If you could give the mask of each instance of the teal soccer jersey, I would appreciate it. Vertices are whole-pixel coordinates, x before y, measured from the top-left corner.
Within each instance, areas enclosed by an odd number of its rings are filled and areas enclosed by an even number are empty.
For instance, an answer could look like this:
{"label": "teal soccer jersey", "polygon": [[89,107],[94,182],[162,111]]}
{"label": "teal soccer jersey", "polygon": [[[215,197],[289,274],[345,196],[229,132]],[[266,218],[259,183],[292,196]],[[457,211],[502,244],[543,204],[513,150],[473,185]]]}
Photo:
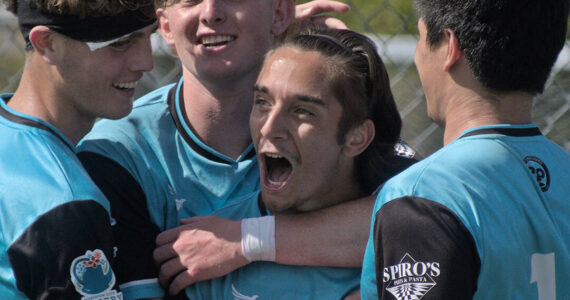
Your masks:
{"label": "teal soccer jersey", "polygon": [[545,138],[534,124],[524,125],[501,125],[477,127],[466,131],[456,140],[387,182],[379,193],[374,210],[370,235],[365,255],[361,285],[363,299],[534,299],[543,300],[570,299],[570,155],[560,147]]}
{"label": "teal soccer jersey", "polygon": [[210,214],[233,200],[260,189],[258,165],[253,145],[249,146],[240,157],[235,160],[221,154],[203,143],[193,132],[186,117],[181,95],[183,81],[158,89],[135,101],[133,110],[129,116],[119,120],[100,120],[79,145],[79,156],[88,171],[110,201],[113,215],[117,220],[115,231],[119,249],[117,257],[117,276],[126,299],[159,297],[164,293],[157,281],[158,270],[152,256],[156,235],[163,230],[178,227],[181,219]]}
{"label": "teal soccer jersey", "polygon": [[0,294],[2,299],[118,299],[120,295],[116,281],[113,262],[114,248],[108,202],[83,168],[74,151],[74,147],[58,129],[39,119],[12,110],[6,104],[13,95],[4,93],[0,98],[0,185]]}
{"label": "teal soccer jersey", "polygon": [[[282,265],[270,262],[254,262],[225,276],[206,281],[196,283],[186,288],[186,294],[189,299],[196,300],[206,300],[215,299],[219,300],[250,299],[328,299],[332,300],[341,299],[358,290],[360,278],[360,268],[307,267],[303,266]],[[238,220],[248,217],[257,217],[268,214],[263,204],[258,198],[258,192],[235,201],[214,213],[221,217]]]}

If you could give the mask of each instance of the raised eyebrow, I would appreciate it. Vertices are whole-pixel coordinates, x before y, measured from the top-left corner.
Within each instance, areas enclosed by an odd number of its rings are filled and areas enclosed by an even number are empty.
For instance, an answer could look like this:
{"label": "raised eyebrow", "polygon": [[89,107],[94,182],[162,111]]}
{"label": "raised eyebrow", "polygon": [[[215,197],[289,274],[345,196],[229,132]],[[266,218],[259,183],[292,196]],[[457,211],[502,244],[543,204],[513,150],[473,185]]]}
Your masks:
{"label": "raised eyebrow", "polygon": [[258,92],[269,93],[269,90],[266,88],[268,87],[262,86],[255,84],[253,88],[254,92]]}
{"label": "raised eyebrow", "polygon": [[[322,99],[314,97],[307,95],[296,95],[292,97],[298,100],[299,101],[308,103],[312,103],[321,106],[326,106],[326,104]],[[258,92],[262,93],[269,94],[269,91],[267,87],[258,85],[256,83],[253,88],[254,92]]]}
{"label": "raised eyebrow", "polygon": [[326,105],[326,104],[322,99],[306,95],[296,95],[295,98],[302,102],[312,103],[317,105],[320,106],[325,107]]}

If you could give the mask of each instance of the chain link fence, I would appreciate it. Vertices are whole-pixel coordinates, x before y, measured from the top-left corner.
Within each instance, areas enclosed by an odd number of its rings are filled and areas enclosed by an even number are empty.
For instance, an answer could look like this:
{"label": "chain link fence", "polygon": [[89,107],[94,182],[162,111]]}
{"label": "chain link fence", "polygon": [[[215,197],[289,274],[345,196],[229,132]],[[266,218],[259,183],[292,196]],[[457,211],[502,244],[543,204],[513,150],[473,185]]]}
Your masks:
{"label": "chain link fence", "polygon": [[[424,94],[413,61],[413,56],[418,35],[415,26],[416,16],[413,11],[411,0],[343,0],[351,6],[350,12],[339,16],[351,29],[366,33],[377,43],[379,51],[387,66],[391,80],[391,84],[404,124],[402,137],[422,155],[427,156],[442,146],[443,130],[427,118]],[[568,39],[551,75],[544,93],[536,97],[534,104],[534,120],[546,136],[570,152],[570,39]],[[13,92],[17,87],[25,59],[23,40],[17,27],[16,19],[0,5],[0,92]],[[155,34],[153,38],[153,51],[155,59],[155,68],[144,76],[138,86],[137,96],[141,96],[151,90],[163,85],[174,82],[181,74],[181,64],[173,57],[159,35]]]}

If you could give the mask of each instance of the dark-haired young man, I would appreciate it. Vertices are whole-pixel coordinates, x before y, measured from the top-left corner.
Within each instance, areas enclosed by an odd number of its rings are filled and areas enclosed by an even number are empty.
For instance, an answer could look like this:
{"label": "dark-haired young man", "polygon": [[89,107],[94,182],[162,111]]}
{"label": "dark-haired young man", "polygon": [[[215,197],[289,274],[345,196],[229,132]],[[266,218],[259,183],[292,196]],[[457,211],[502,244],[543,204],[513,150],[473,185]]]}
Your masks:
{"label": "dark-haired young man", "polygon": [[118,299],[122,297],[116,283],[114,257],[116,251],[111,228],[113,224],[108,201],[87,174],[75,154],[75,145],[91,128],[97,118],[121,118],[131,111],[136,83],[153,65],[149,36],[157,28],[152,1],[69,1],[65,0],[35,1],[3,1],[9,10],[17,15],[20,28],[26,42],[26,61],[20,83],[15,93],[0,95],[0,215],[0,294],[3,299]]}
{"label": "dark-haired young man", "polygon": [[[322,210],[333,205],[350,201],[373,193],[379,185],[415,162],[410,151],[406,157],[395,151],[401,128],[400,116],[391,92],[387,72],[373,42],[361,34],[352,31],[317,28],[309,30],[291,38],[268,54],[256,84],[250,121],[251,132],[259,163],[261,190],[236,200],[214,213],[218,216],[236,219],[274,215],[283,215]],[[349,295],[357,296],[360,278],[360,267],[342,268],[286,265],[269,262],[254,262],[225,276],[193,284],[184,290],[189,299],[331,299],[343,299]]]}
{"label": "dark-haired young man", "polygon": [[553,65],[566,39],[569,5],[568,0],[480,0],[415,0],[419,16],[418,28],[420,35],[415,55],[415,61],[426,96],[428,115],[445,129],[443,148],[386,183],[377,198],[361,282],[363,299],[570,299],[570,155],[559,146],[545,138],[531,121],[533,96],[542,92]]}

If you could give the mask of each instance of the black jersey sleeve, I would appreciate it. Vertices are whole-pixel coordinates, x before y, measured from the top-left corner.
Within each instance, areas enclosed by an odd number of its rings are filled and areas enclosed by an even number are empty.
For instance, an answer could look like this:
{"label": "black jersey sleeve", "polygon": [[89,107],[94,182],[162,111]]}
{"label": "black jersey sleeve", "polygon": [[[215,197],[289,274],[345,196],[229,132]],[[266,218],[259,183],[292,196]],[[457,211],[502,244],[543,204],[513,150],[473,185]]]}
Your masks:
{"label": "black jersey sleeve", "polygon": [[94,181],[110,201],[112,217],[117,221],[113,231],[118,249],[116,260],[118,282],[122,284],[140,280],[158,278],[159,269],[153,259],[153,252],[156,246],[155,240],[160,230],[152,221],[147,206],[146,197],[140,185],[126,169],[116,162],[102,155],[90,152],[79,152],[78,157]]}
{"label": "black jersey sleeve", "polygon": [[477,287],[477,280],[480,269],[480,259],[474,241],[470,233],[456,215],[446,207],[430,200],[412,197],[404,197],[390,201],[386,204],[376,213],[373,231],[373,237],[375,252],[375,266],[379,299],[472,299]]}
{"label": "black jersey sleeve", "polygon": [[18,289],[31,299],[81,299],[82,295],[98,294],[105,291],[109,292],[118,291],[115,280],[113,258],[113,242],[110,219],[106,209],[94,200],[78,200],[61,205],[43,214],[32,223],[7,250],[8,257],[15,276]]}

